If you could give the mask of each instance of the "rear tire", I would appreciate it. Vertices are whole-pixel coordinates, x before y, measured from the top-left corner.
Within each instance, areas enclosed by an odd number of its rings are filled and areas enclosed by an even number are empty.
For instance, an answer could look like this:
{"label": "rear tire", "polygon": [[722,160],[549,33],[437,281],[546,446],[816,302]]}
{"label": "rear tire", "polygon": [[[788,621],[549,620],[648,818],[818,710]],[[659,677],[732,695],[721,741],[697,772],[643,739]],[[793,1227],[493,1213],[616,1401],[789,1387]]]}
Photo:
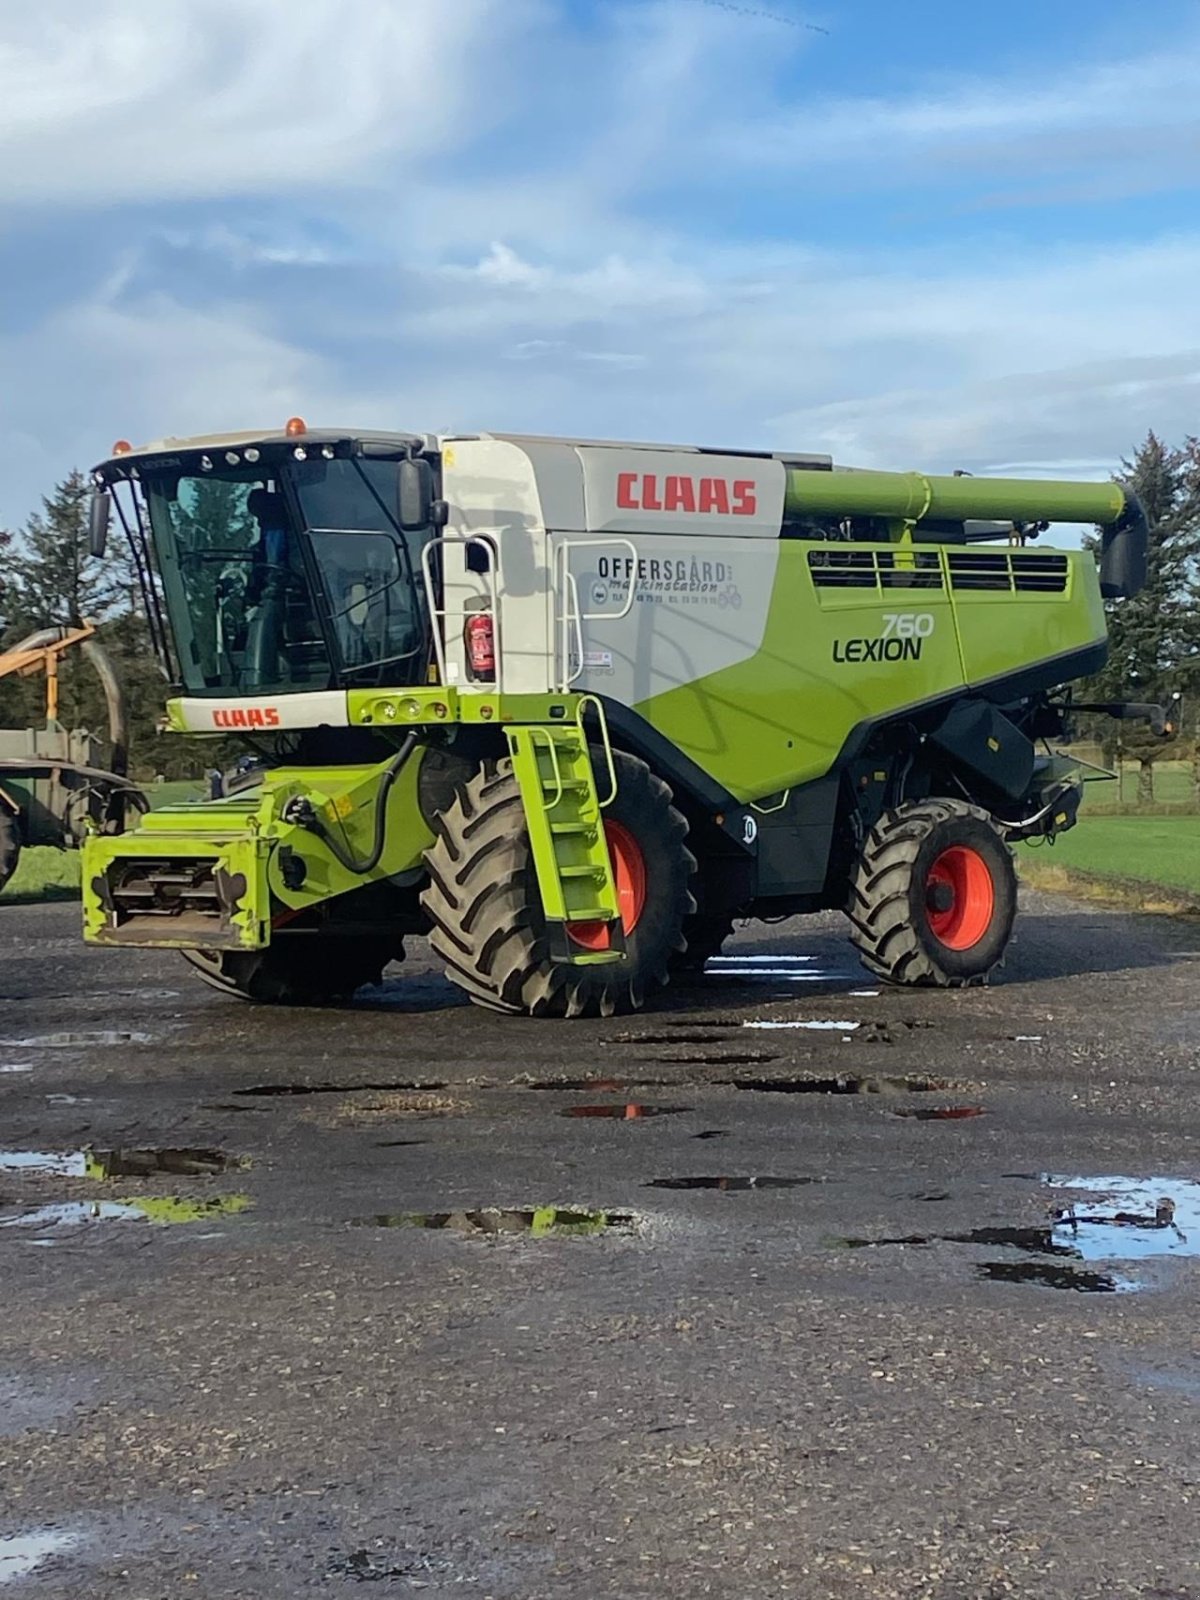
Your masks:
{"label": "rear tire", "polygon": [[15,872],[19,863],[21,848],[21,834],[19,817],[9,811],[0,804],[0,891],[4,888]]}
{"label": "rear tire", "polygon": [[439,839],[425,854],[431,882],[421,901],[432,923],[431,948],[446,962],[446,975],[477,1004],[513,1014],[575,1017],[592,1014],[607,1016],[641,1008],[647,994],[668,983],[671,956],[685,948],[684,921],[696,909],[690,886],[697,864],[685,841],[689,825],[672,803],[670,790],[641,760],[617,752],[617,795],[604,814],[634,844],[645,870],[635,925],[626,927],[626,955],[624,961],[588,967],[552,959],[520,793],[509,762],[477,773],[460,789],[452,805],[438,817]]}
{"label": "rear tire", "polygon": [[893,984],[950,987],[981,983],[1002,959],[1010,937],[1017,906],[1017,881],[1011,852],[985,811],[955,799],[909,801],[884,814],[869,834],[853,878],[848,913],[852,939],[867,969]]}
{"label": "rear tire", "polygon": [[280,1005],[323,1006],[348,1001],[361,986],[378,983],[389,960],[401,958],[400,946],[383,939],[280,935],[271,945],[256,951],[216,950],[183,950],[182,956],[208,986],[235,998]]}

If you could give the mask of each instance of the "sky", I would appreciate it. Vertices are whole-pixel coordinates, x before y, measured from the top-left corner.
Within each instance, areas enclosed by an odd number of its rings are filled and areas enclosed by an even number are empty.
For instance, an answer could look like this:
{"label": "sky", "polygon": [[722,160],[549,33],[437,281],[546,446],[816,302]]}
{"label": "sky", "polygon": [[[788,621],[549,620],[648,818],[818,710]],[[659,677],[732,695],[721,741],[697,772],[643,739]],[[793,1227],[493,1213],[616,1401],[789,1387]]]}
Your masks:
{"label": "sky", "polygon": [[1105,477],[1151,427],[1173,443],[1200,425],[1200,0],[1005,0],[728,0],[45,0],[0,9],[0,527],[21,524],[59,477],[106,455],[113,440],[279,425],[296,412],[315,425],[536,432],[832,453],[841,462],[880,467]]}

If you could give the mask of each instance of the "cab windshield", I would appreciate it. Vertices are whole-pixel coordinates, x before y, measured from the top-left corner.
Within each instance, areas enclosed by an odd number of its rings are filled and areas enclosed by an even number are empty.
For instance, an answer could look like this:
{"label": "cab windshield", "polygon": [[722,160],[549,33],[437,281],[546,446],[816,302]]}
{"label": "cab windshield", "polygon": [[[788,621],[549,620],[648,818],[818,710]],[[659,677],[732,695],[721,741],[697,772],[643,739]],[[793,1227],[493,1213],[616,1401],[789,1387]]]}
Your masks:
{"label": "cab windshield", "polygon": [[143,471],[141,480],[183,687],[192,694],[269,693],[322,689],[343,683],[403,685],[423,680],[427,653],[427,620],[420,574],[421,547],[430,533],[402,534],[395,521],[397,461],[349,458],[281,462],[271,467],[244,463],[168,472]]}

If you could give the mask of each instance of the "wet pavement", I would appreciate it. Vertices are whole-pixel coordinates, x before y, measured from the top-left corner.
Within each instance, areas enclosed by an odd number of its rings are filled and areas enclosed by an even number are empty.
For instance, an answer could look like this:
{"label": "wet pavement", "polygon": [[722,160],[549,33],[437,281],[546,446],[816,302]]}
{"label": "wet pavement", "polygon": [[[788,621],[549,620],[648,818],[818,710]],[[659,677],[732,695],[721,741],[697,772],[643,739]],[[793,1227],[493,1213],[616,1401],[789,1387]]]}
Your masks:
{"label": "wet pavement", "polygon": [[84,951],[71,906],[0,906],[0,1586],[18,1597],[334,1596],[376,1582],[382,1592],[524,1600],[728,1596],[732,1600],[1200,1598],[1200,1356],[1193,1322],[1200,1267],[1200,926],[1030,897],[1001,981],[965,994],[896,993],[864,982],[833,918],[742,931],[707,975],[638,1017],[567,1024],[497,1018],[462,1004],[415,944],[384,986],[338,1012],[250,1007],[206,991],[169,954]]}

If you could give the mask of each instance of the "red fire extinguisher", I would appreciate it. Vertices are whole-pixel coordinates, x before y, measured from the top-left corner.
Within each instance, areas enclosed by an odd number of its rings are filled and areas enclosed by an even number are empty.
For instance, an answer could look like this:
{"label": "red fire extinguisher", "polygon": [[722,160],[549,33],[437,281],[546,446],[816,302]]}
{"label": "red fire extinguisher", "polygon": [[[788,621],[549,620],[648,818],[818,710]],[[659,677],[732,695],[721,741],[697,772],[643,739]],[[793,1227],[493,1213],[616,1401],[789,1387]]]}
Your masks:
{"label": "red fire extinguisher", "polygon": [[465,631],[468,665],[472,677],[478,681],[494,681],[496,673],[495,642],[493,618],[490,612],[477,612],[467,619]]}

